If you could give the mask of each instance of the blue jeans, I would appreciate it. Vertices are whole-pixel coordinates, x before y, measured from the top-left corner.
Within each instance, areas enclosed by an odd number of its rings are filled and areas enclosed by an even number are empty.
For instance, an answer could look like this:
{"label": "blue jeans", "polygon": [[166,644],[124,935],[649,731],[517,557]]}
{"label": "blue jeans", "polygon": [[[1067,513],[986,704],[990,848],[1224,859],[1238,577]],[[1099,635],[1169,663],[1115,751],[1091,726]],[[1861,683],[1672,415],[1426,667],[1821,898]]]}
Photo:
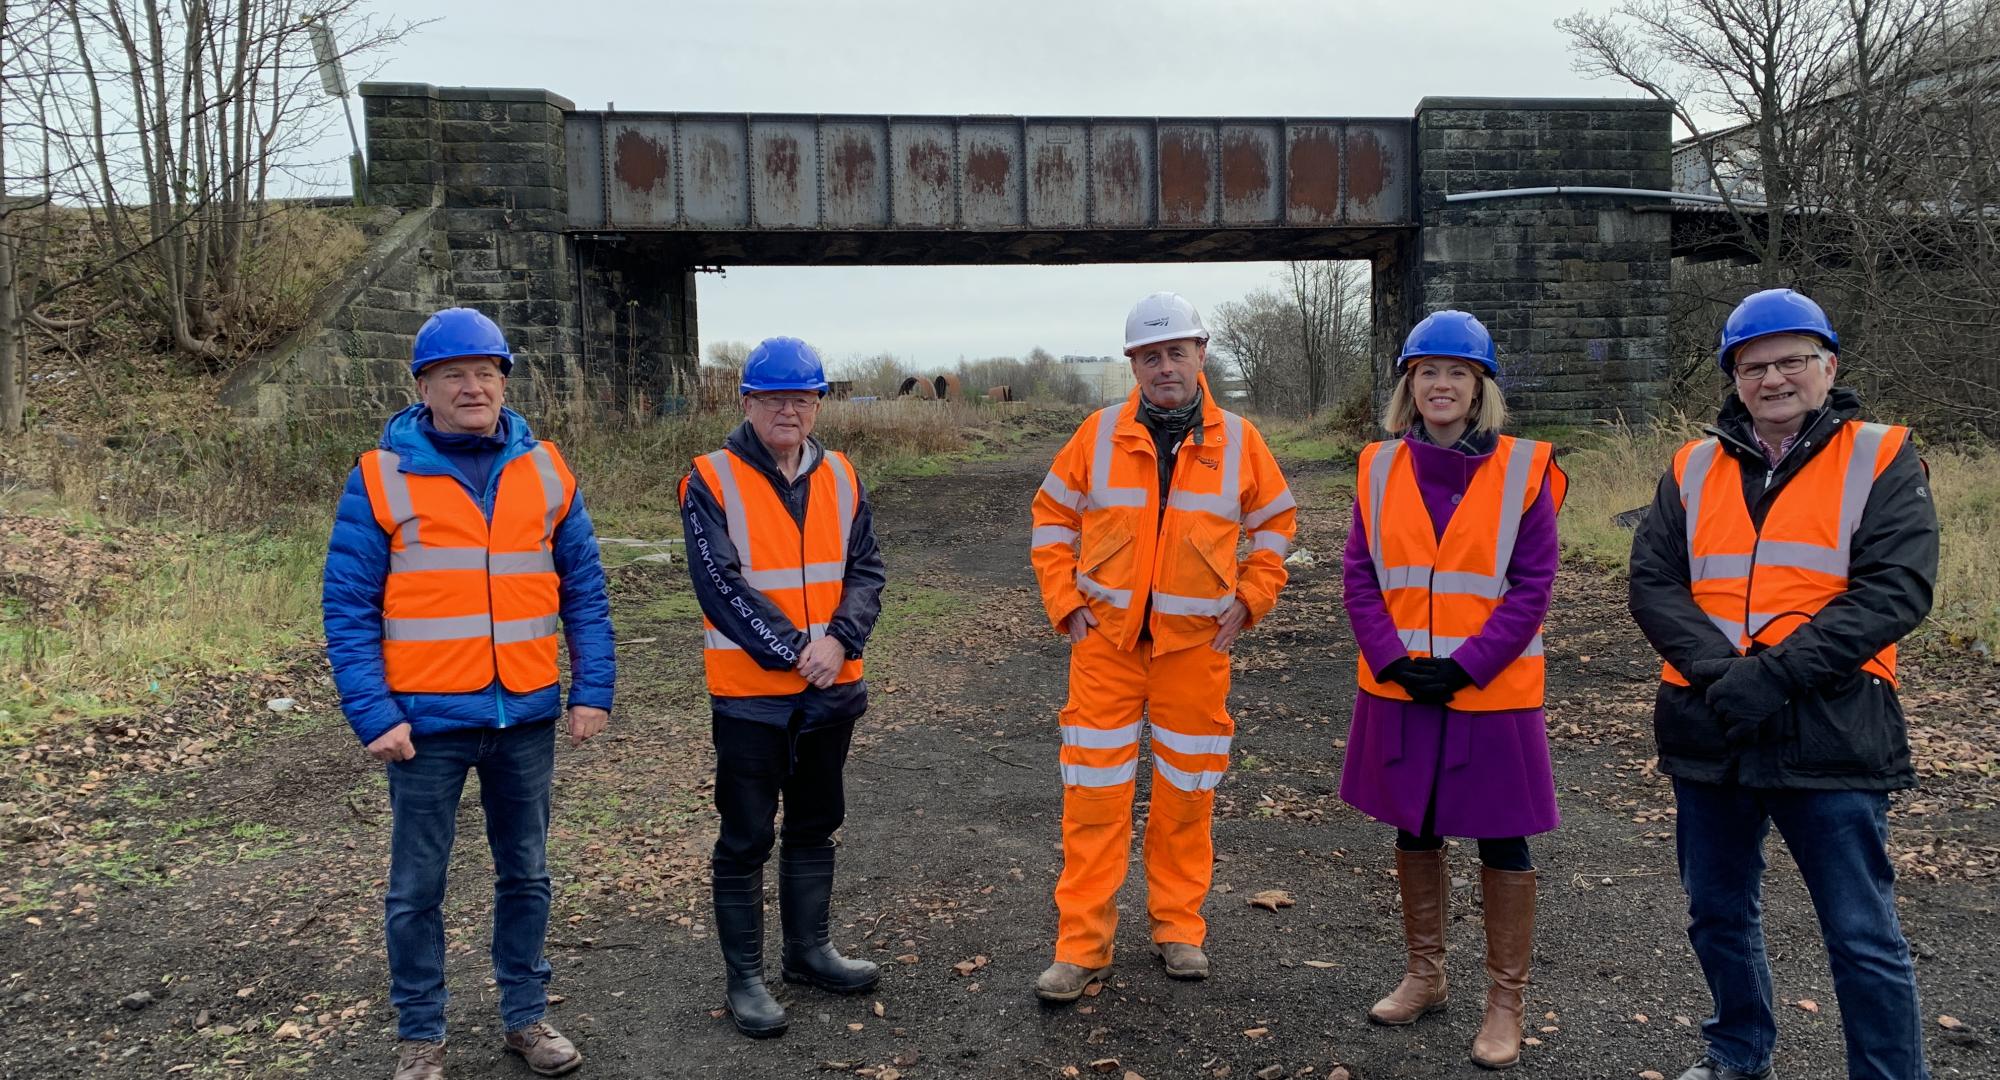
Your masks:
{"label": "blue jeans", "polygon": [[384,904],[391,1002],[398,1011],[400,1038],[436,1041],[445,1038],[445,932],[441,911],[461,794],[468,769],[477,769],[488,842],[495,869],[491,954],[504,1025],[509,1032],[542,1018],[546,1009],[546,984],[552,973],[543,953],[551,900],[546,851],[554,757],[554,722],[546,721],[512,728],[456,731],[414,738],[415,757],[387,764],[393,824],[390,875]]}
{"label": "blue jeans", "polygon": [[1770,1064],[1776,1033],[1772,986],[1761,921],[1761,881],[1765,863],[1762,843],[1773,822],[1786,842],[1810,893],[1828,954],[1844,1028],[1849,1077],[1860,1080],[1928,1080],[1914,968],[1894,907],[1894,872],[1887,853],[1886,792],[1762,789],[1675,780],[1678,864],[1683,886],[1689,898],[1689,936],[1712,995],[1715,1013],[1701,1025],[1711,1056],[1722,1065],[1753,1074]]}

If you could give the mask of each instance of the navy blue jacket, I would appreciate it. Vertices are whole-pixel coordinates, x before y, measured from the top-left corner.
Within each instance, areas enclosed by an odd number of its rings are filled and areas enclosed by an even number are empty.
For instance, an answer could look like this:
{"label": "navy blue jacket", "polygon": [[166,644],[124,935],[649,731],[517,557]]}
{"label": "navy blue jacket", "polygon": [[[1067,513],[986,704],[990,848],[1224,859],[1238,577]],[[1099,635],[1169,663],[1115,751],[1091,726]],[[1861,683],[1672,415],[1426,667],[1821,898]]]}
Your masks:
{"label": "navy blue jacket", "polygon": [[[740,558],[727,532],[726,513],[697,470],[690,470],[682,511],[691,578],[701,609],[712,623],[767,670],[792,670],[795,666],[777,646],[797,655],[808,643],[806,632],[796,627],[769,640],[750,627],[754,618],[768,627],[791,627],[791,621],[774,603],[743,581]],[[849,540],[841,601],[828,625],[828,635],[840,641],[849,659],[860,659],[880,612],[880,596],[886,577],[872,525],[871,507],[865,489],[858,491],[854,521]],[[825,689],[810,687],[798,694],[760,697],[711,697],[712,711],[719,717],[786,726],[800,712],[803,730],[857,718],[866,711],[866,679]],[[729,435],[726,447],[757,470],[778,493],[797,523],[804,524],[812,471],[825,466],[826,454],[818,440],[809,440],[807,465],[795,481],[787,481],[747,421]]]}
{"label": "navy blue jacket", "polygon": [[[389,567],[390,538],[376,522],[358,465],[352,470],[340,500],[324,567],[322,604],[327,648],[344,714],[364,746],[406,720],[416,736],[469,728],[503,727],[552,719],[562,711],[560,683],[523,694],[506,691],[497,680],[484,690],[457,694],[393,694],[387,685],[381,648],[383,595]],[[571,667],[570,704],[611,709],[615,677],[614,640],[607,593],[594,532],[579,489],[554,533],[552,556],[560,580],[559,603]],[[491,520],[498,482],[505,465],[538,445],[524,417],[503,409],[499,432],[504,441],[482,490],[476,490],[420,429],[428,410],[419,403],[395,415],[386,424],[379,446],[398,455],[403,473],[454,476]]]}

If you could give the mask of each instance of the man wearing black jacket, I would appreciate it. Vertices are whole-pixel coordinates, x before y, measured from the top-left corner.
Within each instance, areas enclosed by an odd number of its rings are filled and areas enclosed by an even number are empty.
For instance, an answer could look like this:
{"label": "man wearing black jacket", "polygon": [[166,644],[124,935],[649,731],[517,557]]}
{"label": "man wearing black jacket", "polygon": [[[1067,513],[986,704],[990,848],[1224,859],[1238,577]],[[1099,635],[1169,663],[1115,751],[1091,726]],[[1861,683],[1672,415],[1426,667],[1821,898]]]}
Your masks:
{"label": "man wearing black jacket", "polygon": [[1833,384],[1838,340],[1820,307],[1795,291],[1770,290],[1750,296],[1732,313],[1722,334],[1718,361],[1735,385],[1708,437],[1681,449],[1634,541],[1630,571],[1631,614],[1665,662],[1654,711],[1660,770],[1674,779],[1679,870],[1689,901],[1689,935],[1714,999],[1714,1015],[1702,1024],[1708,1054],[1680,1080],[1762,1080],[1773,1075],[1774,1001],[1759,912],[1764,838],[1773,823],[1784,838],[1813,898],[1841,1006],[1850,1078],[1927,1080],[1913,966],[1894,911],[1893,869],[1886,850],[1888,791],[1914,787],[1915,777],[1896,685],[1895,645],[1929,612],[1938,558],[1938,528],[1925,471],[1905,428],[1863,422],[1857,394]]}
{"label": "man wearing black jacket", "polygon": [[682,485],[682,510],[693,587],[704,617],[704,665],[711,701],[720,833],[711,858],[716,926],[727,969],[727,1007],[741,1032],[759,1038],[784,1034],[788,1018],[763,981],[763,867],[775,840],[774,818],[781,795],[785,812],[779,855],[783,978],[838,992],[861,992],[876,984],[877,964],[840,957],[829,942],[835,832],[844,820],[843,770],[855,723],[868,706],[861,656],[877,618],[885,576],[865,492],[845,455],[825,449],[810,433],[828,383],[817,351],[796,338],[771,338],[753,350],[744,367],[741,390],[745,419],[720,449],[697,460]]}

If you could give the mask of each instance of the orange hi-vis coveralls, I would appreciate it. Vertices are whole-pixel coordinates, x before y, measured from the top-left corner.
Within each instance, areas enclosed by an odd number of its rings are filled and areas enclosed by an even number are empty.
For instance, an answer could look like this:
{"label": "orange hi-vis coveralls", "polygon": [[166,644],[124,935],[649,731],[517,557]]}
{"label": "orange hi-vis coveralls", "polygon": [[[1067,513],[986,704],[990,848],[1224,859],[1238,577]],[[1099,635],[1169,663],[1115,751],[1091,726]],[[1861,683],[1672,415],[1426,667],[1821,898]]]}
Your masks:
{"label": "orange hi-vis coveralls", "polygon": [[[1055,960],[1094,969],[1109,964],[1117,918],[1115,895],[1127,872],[1142,719],[1150,721],[1154,769],[1144,851],[1152,940],[1202,945],[1207,927],[1199,911],[1213,879],[1211,824],[1214,790],[1226,770],[1234,725],[1225,708],[1230,679],[1229,655],[1212,648],[1218,620],[1240,598],[1253,625],[1272,608],[1288,576],[1283,562],[1296,527],[1296,504],[1274,458],[1255,426],[1204,397],[1201,421],[1180,445],[1163,507],[1153,433],[1139,420],[1139,391],[1088,418],[1058,454],[1033,503],[1032,559],[1049,617],[1059,630],[1075,610],[1088,606],[1098,623],[1071,651],[1068,699],[1060,717],[1064,868],[1055,893],[1060,918]],[[1239,534],[1248,533],[1248,553],[1238,558]]]}

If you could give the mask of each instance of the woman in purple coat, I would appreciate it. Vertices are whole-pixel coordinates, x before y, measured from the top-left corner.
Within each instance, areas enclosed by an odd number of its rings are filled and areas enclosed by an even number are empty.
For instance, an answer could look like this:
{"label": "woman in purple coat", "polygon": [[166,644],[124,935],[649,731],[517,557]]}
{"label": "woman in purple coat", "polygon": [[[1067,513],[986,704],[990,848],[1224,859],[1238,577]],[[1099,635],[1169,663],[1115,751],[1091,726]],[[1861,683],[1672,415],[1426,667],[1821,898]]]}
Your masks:
{"label": "woman in purple coat", "polygon": [[1339,794],[1346,803],[1397,829],[1396,856],[1408,957],[1403,980],[1369,1011],[1372,1022],[1410,1025],[1446,1003],[1445,936],[1449,883],[1444,836],[1478,840],[1489,980],[1484,1021],[1471,1049],[1474,1063],[1497,1070],[1517,1063],[1532,942],[1536,879],[1525,837],[1554,829],[1559,821],[1544,723],[1541,628],[1558,562],[1556,515],[1566,483],[1547,444],[1500,435],[1506,412],[1491,335],[1464,312],[1441,311],[1419,323],[1407,340],[1383,426],[1401,438],[1372,445],[1362,454],[1354,520],[1344,554],[1345,605],[1360,648],[1357,697]]}

